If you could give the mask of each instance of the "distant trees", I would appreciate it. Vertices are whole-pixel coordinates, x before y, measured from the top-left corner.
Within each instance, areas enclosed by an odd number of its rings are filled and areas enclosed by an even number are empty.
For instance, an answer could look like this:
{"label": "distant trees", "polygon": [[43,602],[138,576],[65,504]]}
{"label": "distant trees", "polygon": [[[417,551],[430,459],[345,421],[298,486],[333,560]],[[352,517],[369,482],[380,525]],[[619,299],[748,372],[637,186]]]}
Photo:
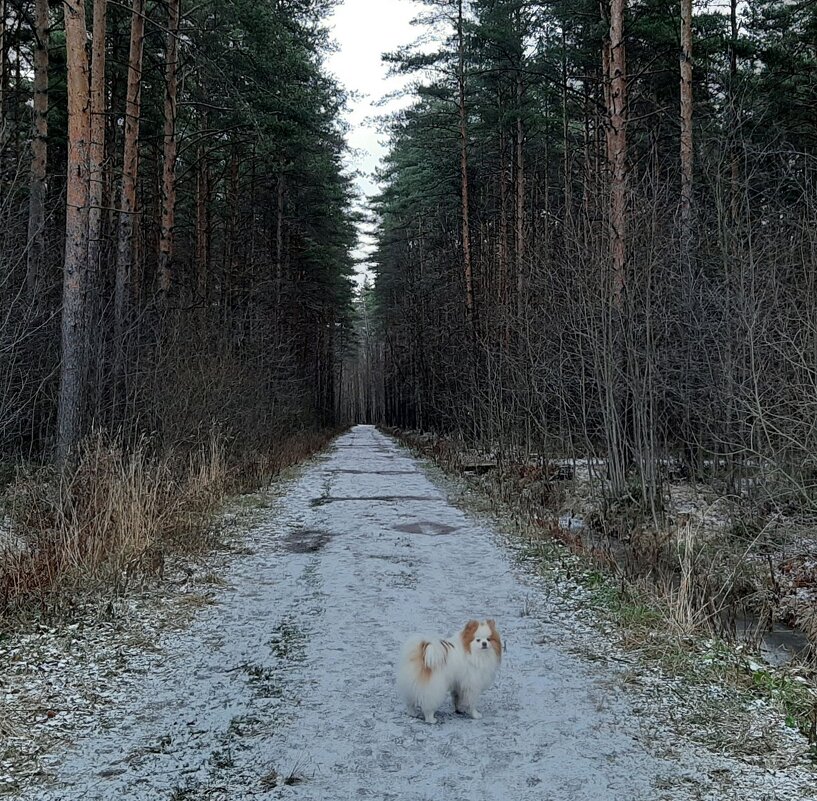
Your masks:
{"label": "distant trees", "polygon": [[332,422],[336,349],[351,326],[353,220],[350,211],[352,189],[342,163],[345,145],[338,116],[346,98],[321,65],[328,39],[323,21],[331,6],[321,0],[305,0],[296,4],[210,1],[186,8],[177,0],[109,4],[104,0],[64,0],[61,8],[36,0],[3,3],[0,68],[0,447],[0,453],[23,452],[68,458],[93,425],[120,430],[127,439],[147,430],[170,442],[191,442],[211,423],[219,423],[254,444],[284,428]]}
{"label": "distant trees", "polygon": [[[443,48],[432,57],[406,50],[391,57],[400,69],[420,69],[414,104],[390,120],[391,149],[380,199],[375,304],[383,353],[383,416],[396,425],[442,430],[510,451],[603,453],[616,494],[638,491],[649,504],[660,506],[660,484],[669,456],[734,480],[748,462],[774,464],[786,492],[810,498],[814,437],[811,427],[817,339],[814,311],[817,149],[815,118],[808,100],[817,85],[814,6],[773,0],[718,9],[684,0],[672,4],[641,0],[546,0],[475,0],[464,5],[462,71],[435,66],[460,63],[460,38],[440,26]],[[467,74],[468,182],[472,288],[477,315],[474,337],[458,308],[467,289],[458,221],[462,184],[457,112],[460,73]]]}
{"label": "distant trees", "polygon": [[354,305],[354,328],[346,339],[340,343],[342,356],[339,366],[338,390],[336,395],[338,420],[355,423],[384,423],[383,372],[383,358],[384,346],[377,336],[375,316],[375,303],[372,285],[366,279],[356,298]]}

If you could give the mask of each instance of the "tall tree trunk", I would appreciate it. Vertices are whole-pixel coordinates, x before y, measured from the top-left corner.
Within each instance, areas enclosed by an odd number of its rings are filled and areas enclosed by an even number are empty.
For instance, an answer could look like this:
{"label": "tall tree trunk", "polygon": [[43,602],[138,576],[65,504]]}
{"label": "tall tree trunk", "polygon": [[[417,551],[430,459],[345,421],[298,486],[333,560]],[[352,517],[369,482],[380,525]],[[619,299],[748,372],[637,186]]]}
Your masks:
{"label": "tall tree trunk", "polygon": [[680,0],[681,20],[680,81],[680,112],[681,120],[680,141],[681,187],[680,221],[681,227],[681,254],[687,260],[690,254],[692,234],[693,188],[693,89],[692,82],[693,74],[692,51],[692,0]]}
{"label": "tall tree trunk", "polygon": [[515,205],[515,257],[517,300],[517,314],[520,322],[523,314],[525,300],[524,279],[525,239],[524,224],[525,200],[524,132],[522,113],[523,89],[521,74],[516,75],[516,102],[517,106],[516,123],[516,182]]}
{"label": "tall tree trunk", "polygon": [[8,39],[7,18],[7,4],[6,0],[0,0],[0,151],[2,150],[2,146],[5,142],[7,121],[6,116],[6,112],[7,62]]}
{"label": "tall tree trunk", "polygon": [[[591,187],[596,181],[598,174],[593,168],[594,155],[591,151],[591,144],[594,140],[595,132],[592,127],[594,118],[592,100],[590,88],[590,78],[586,77],[582,82],[583,88],[583,112],[584,116],[582,134],[583,175],[582,186],[582,209],[586,219],[591,219]],[[607,70],[606,66],[608,51],[606,41],[602,51],[603,59],[603,71],[602,82],[606,84]],[[586,225],[581,228],[586,240],[588,236]],[[595,112],[597,117],[598,112],[596,108]]]}
{"label": "tall tree trunk", "polygon": [[281,313],[283,265],[283,223],[285,196],[285,179],[283,159],[281,159],[279,172],[277,180],[276,201],[276,246],[275,269],[276,315],[276,320],[280,322]]}
{"label": "tall tree trunk", "polygon": [[90,107],[91,130],[90,151],[90,198],[89,221],[89,266],[98,279],[101,266],[100,262],[105,185],[104,166],[105,160],[106,102],[106,87],[105,83],[106,59],[107,0],[94,0],[91,70]]}
{"label": "tall tree trunk", "polygon": [[626,0],[609,0],[609,33],[603,43],[603,82],[606,111],[606,152],[610,199],[608,216],[609,222],[609,251],[606,257],[609,267],[603,282],[605,300],[600,382],[605,420],[605,433],[609,474],[612,494],[619,496],[625,492],[629,454],[627,430],[627,397],[629,389],[630,365],[625,338],[626,321],[625,317],[627,201],[626,192],[627,167],[626,114],[626,67],[624,33],[624,19]]}
{"label": "tall tree trunk", "polygon": [[608,78],[606,82],[608,106],[607,147],[608,167],[610,178],[610,212],[609,216],[611,265],[611,289],[614,305],[620,309],[625,285],[627,212],[626,207],[627,162],[626,115],[627,96],[625,43],[624,38],[624,19],[626,0],[611,0],[609,38],[607,42],[607,56]]}
{"label": "tall tree trunk", "polygon": [[144,36],[144,0],[133,0],[131,24],[123,151],[122,177],[115,291],[115,335],[120,352],[117,358],[117,367],[121,369],[122,352],[121,351],[127,304],[127,290],[133,265],[135,218],[136,213],[140,114],[141,106],[142,67]]}
{"label": "tall tree trunk", "polygon": [[737,10],[737,0],[730,0],[730,19],[729,78],[729,125],[733,138],[730,156],[730,205],[731,221],[734,226],[737,222],[739,215],[740,150],[737,143],[738,129],[738,119],[736,95],[737,89],[737,41],[738,33]]}
{"label": "tall tree trunk", "polygon": [[467,119],[465,97],[465,57],[463,19],[463,1],[458,0],[457,34],[458,40],[458,69],[457,73],[460,153],[461,193],[461,226],[463,269],[465,285],[465,303],[466,315],[470,326],[473,322],[474,306],[474,298],[469,208],[468,160]]}
{"label": "tall tree trunk", "polygon": [[258,145],[253,141],[250,165],[250,185],[249,189],[250,199],[250,219],[249,252],[248,260],[250,272],[250,284],[251,296],[254,296],[254,292],[257,278],[257,261],[256,257],[257,243],[257,221],[258,215],[256,195],[257,185],[257,171],[258,161],[256,149]]}
{"label": "tall tree trunk", "polygon": [[[115,277],[116,259],[116,234],[118,230],[119,216],[118,212],[119,194],[118,182],[120,169],[116,155],[121,151],[122,133],[114,113],[105,114],[103,181],[104,212],[101,216],[101,229],[105,234],[105,239],[100,234],[100,271],[103,264],[112,266]],[[107,79],[107,107],[111,109],[123,107],[125,100],[125,90],[127,83],[127,73],[123,74],[121,70],[115,68]],[[110,41],[111,59],[112,64],[123,64],[127,56],[128,44],[124,43],[121,36],[112,36]],[[106,307],[110,303],[106,297]]]}
{"label": "tall tree trunk", "polygon": [[[201,317],[206,320],[206,310],[208,302],[208,290],[210,249],[209,214],[208,208],[210,191],[209,166],[206,147],[202,143],[198,149],[198,162],[196,192],[196,297],[197,301],[205,312]],[[205,130],[207,126],[207,118],[205,114],[202,121]]]}
{"label": "tall tree trunk", "polygon": [[86,45],[87,37],[84,0],[64,0],[67,72],[68,138],[66,233],[61,334],[62,352],[57,428],[57,459],[63,463],[76,447],[82,434],[82,406],[84,394],[85,364],[84,330],[86,319],[86,300],[85,295],[87,276],[89,175],[88,168],[90,125],[89,110],[89,73]]}
{"label": "tall tree trunk", "polygon": [[[730,0],[730,13],[729,76],[727,122],[731,133],[729,145],[729,210],[725,213],[726,221],[725,230],[730,232],[726,238],[724,262],[727,320],[741,320],[740,300],[743,296],[742,286],[743,260],[741,251],[740,200],[740,148],[738,142],[737,68],[737,41],[738,33],[737,0]],[[741,439],[739,406],[740,402],[736,387],[742,383],[741,344],[746,341],[747,332],[741,327],[731,326],[727,331],[723,348],[723,368],[726,404],[722,441],[724,454],[729,454]]]}
{"label": "tall tree trunk", "polygon": [[234,143],[230,149],[229,167],[225,181],[226,217],[224,235],[224,249],[222,289],[224,323],[231,327],[235,324],[234,314],[237,308],[240,286],[240,281],[237,268],[238,238],[239,176],[239,161],[238,146]]}
{"label": "tall tree trunk", "polygon": [[164,108],[164,119],[161,228],[158,261],[159,285],[163,305],[165,304],[172,285],[172,266],[176,195],[176,182],[175,171],[177,151],[176,119],[177,115],[178,67],[178,36],[180,25],[180,0],[168,0],[168,28],[166,36],[165,59],[165,72],[166,90]]}
{"label": "tall tree trunk", "polygon": [[506,161],[505,132],[500,124],[499,139],[499,168],[498,173],[499,195],[499,231],[497,298],[504,315],[507,298],[507,287],[509,272],[509,242],[508,205],[507,201],[508,191]]}
{"label": "tall tree trunk", "polygon": [[569,131],[568,100],[569,78],[567,62],[567,51],[566,32],[563,24],[561,35],[561,43],[562,51],[561,56],[562,78],[562,124],[563,154],[564,212],[565,221],[569,218],[572,213],[572,179],[570,165],[570,148]]}
{"label": "tall tree trunk", "polygon": [[[14,87],[13,95],[14,99],[13,108],[14,150],[15,158],[21,153],[21,137],[22,129],[20,113],[22,105],[19,101],[22,95],[22,74],[21,70],[22,52],[22,48],[18,46],[15,49]],[[18,13],[15,35],[16,41],[20,43],[21,37],[20,35],[22,26],[23,16]]]}
{"label": "tall tree trunk", "polygon": [[107,184],[106,167],[106,66],[107,0],[94,0],[91,57],[90,102],[89,188],[88,279],[88,315],[89,325],[86,334],[86,347],[89,367],[99,361],[93,356],[100,343],[92,336],[101,313],[102,241]]}
{"label": "tall tree trunk", "polygon": [[35,0],[35,37],[33,61],[34,73],[33,126],[31,152],[31,166],[28,227],[27,288],[29,302],[34,304],[38,295],[38,281],[41,274],[44,251],[45,201],[47,168],[48,105],[49,33],[49,11],[48,0]]}

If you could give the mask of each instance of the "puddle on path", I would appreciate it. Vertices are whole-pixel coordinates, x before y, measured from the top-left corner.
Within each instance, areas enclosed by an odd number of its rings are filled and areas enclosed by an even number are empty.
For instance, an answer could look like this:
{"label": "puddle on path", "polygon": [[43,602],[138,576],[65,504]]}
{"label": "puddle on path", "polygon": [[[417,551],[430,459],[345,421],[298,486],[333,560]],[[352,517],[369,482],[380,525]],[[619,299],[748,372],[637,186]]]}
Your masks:
{"label": "puddle on path", "polygon": [[406,533],[414,534],[433,535],[437,536],[450,534],[457,530],[458,527],[445,524],[434,521],[419,521],[413,523],[401,524],[394,526],[394,530]]}
{"label": "puddle on path", "polygon": [[434,496],[406,495],[391,495],[389,496],[322,496],[311,500],[310,505],[314,507],[336,502],[386,502],[409,501],[434,501],[444,503],[448,503],[444,497]]}
{"label": "puddle on path", "polygon": [[296,529],[287,534],[284,540],[284,545],[287,551],[294,553],[313,553],[319,551],[331,540],[332,536],[329,532],[319,529]]}
{"label": "puddle on path", "polygon": [[336,474],[370,475],[418,475],[418,471],[414,470],[368,470],[348,468],[343,469],[339,469],[329,470],[328,472]]}

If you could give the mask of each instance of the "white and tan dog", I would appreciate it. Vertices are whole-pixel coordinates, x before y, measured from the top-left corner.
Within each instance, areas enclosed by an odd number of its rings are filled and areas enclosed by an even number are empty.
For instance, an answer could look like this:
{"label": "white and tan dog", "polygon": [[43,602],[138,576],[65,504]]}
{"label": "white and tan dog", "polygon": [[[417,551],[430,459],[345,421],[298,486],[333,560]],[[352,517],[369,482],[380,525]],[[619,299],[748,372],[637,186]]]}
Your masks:
{"label": "white and tan dog", "polygon": [[456,711],[477,719],[482,718],[476,706],[481,693],[491,685],[501,661],[502,643],[495,621],[490,619],[484,621],[470,620],[456,638],[440,639],[417,636],[411,638],[404,646],[398,671],[397,685],[412,715],[420,711],[428,723],[436,723],[435,713],[443,703],[447,694],[451,692]]}

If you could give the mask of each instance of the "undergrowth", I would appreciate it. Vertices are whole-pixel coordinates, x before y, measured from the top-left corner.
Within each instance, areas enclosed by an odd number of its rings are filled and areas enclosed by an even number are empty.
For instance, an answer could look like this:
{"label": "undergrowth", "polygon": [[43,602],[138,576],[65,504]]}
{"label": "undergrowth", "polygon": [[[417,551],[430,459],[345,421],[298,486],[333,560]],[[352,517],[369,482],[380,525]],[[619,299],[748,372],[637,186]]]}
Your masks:
{"label": "undergrowth", "polygon": [[[783,714],[787,726],[798,730],[809,739],[812,759],[817,759],[817,694],[808,678],[810,671],[796,668],[775,668],[754,657],[750,647],[717,636],[702,628],[682,629],[677,626],[674,607],[647,590],[590,569],[583,575],[575,576],[588,591],[593,608],[608,620],[614,621],[619,628],[621,645],[660,665],[668,674],[697,685],[725,685],[734,687],[745,700],[758,699],[769,702]],[[713,707],[710,723],[716,727],[720,724],[722,710]]]}
{"label": "undergrowth", "polygon": [[43,618],[70,611],[77,600],[94,592],[123,593],[137,576],[163,578],[166,558],[172,554],[196,554],[213,548],[219,541],[214,519],[228,496],[257,489],[286,468],[301,461],[324,446],[335,431],[303,431],[284,436],[262,449],[239,449],[217,430],[212,430],[199,447],[160,449],[146,437],[127,449],[122,442],[101,432],[88,438],[72,464],[60,470],[52,466],[20,467],[4,491],[5,531],[0,539],[0,627],[31,614]]}

